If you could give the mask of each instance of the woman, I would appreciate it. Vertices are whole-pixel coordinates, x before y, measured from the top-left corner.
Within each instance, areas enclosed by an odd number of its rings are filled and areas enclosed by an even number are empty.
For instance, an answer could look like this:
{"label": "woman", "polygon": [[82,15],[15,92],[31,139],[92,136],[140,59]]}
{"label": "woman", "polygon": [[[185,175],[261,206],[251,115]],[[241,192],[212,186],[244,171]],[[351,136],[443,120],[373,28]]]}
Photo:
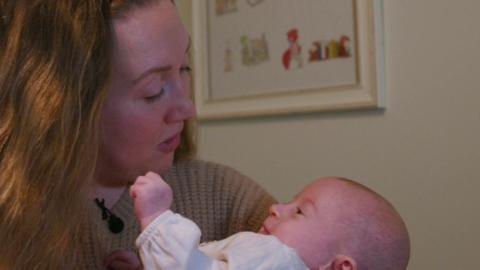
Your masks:
{"label": "woman", "polygon": [[205,234],[202,241],[218,239],[240,230],[257,230],[273,200],[264,190],[234,170],[215,164],[182,158],[178,151],[174,161],[175,150],[185,151],[187,133],[184,124],[195,115],[190,95],[190,70],[188,63],[189,38],[180,20],[173,2],[169,0],[110,0],[54,1],[1,0],[0,5],[0,152],[0,264],[0,269],[102,269],[104,259],[116,250],[133,250],[138,229],[127,187],[139,176],[150,170],[162,174],[173,188],[175,199],[172,209],[196,221]]}

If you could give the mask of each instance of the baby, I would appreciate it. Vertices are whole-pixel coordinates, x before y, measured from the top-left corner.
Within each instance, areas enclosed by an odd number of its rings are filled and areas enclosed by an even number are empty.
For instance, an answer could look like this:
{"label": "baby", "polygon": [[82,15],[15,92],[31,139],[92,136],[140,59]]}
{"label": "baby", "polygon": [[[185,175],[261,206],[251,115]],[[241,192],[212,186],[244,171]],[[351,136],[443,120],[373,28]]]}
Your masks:
{"label": "baby", "polygon": [[368,270],[405,270],[408,264],[410,248],[409,237],[404,222],[391,204],[375,192],[351,180],[333,177],[320,179],[310,184],[289,203],[273,205],[259,232],[241,232],[222,240],[199,245],[201,231],[193,222],[169,210],[172,200],[172,190],[157,174],[148,173],[144,176],[138,177],[130,191],[135,203],[135,211],[143,231],[136,241],[145,269],[279,269],[291,270],[295,269]]}

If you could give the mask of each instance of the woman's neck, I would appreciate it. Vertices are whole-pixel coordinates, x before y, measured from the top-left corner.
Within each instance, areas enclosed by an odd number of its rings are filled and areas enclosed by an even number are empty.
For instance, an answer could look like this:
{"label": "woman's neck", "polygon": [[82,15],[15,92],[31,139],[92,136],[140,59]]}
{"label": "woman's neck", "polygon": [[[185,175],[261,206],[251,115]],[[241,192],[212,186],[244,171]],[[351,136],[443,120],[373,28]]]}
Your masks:
{"label": "woman's neck", "polygon": [[128,188],[128,184],[108,185],[106,185],[101,182],[94,181],[92,187],[92,189],[90,193],[90,199],[94,200],[96,198],[105,200],[105,206],[110,209],[114,206],[117,201],[119,200],[126,188]]}

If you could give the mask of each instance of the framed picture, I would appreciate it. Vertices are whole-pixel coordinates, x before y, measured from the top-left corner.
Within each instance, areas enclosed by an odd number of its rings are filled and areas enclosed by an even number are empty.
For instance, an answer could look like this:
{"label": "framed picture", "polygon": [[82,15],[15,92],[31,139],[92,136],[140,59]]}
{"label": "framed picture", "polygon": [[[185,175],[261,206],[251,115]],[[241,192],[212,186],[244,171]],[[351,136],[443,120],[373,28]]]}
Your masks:
{"label": "framed picture", "polygon": [[382,23],[382,0],[195,0],[191,2],[192,14],[194,83],[195,101],[199,119],[221,119],[225,118],[321,111],[343,110],[384,107]]}

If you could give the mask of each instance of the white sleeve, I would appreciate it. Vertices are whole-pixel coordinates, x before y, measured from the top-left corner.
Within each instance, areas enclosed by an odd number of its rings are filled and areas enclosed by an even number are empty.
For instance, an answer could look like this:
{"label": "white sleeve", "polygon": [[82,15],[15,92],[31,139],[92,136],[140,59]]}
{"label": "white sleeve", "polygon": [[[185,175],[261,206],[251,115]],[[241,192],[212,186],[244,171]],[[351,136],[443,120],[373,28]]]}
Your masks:
{"label": "white sleeve", "polygon": [[271,235],[263,235],[251,232],[240,232],[222,240],[206,243],[201,245],[200,250],[216,261],[212,262],[218,267],[213,269],[244,270],[266,269],[285,270],[309,270],[298,255],[295,250],[283,244],[275,237]]}
{"label": "white sleeve", "polygon": [[307,269],[294,250],[282,244],[276,237],[260,235],[250,232],[238,233],[224,240],[211,242],[199,246],[199,241],[201,234],[200,230],[195,223],[171,211],[167,211],[150,223],[135,241],[145,270],[243,270],[264,269],[287,270],[303,270]]}
{"label": "white sleeve", "polygon": [[136,241],[136,245],[139,250],[140,255],[145,270],[164,270],[222,269],[224,268],[213,268],[216,264],[208,257],[198,249],[201,234],[200,230],[196,224],[178,214],[174,214],[172,211],[168,210],[153,221],[139,236]]}

